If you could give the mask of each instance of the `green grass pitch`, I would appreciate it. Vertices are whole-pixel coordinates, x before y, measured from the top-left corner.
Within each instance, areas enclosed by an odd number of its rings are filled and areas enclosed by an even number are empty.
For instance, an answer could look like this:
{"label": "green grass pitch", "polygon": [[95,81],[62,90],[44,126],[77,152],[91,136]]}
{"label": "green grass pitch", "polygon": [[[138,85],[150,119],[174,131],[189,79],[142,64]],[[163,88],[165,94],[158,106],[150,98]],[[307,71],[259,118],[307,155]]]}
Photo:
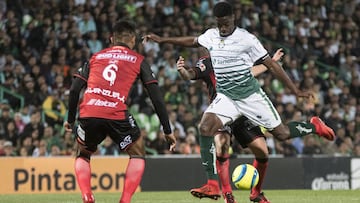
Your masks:
{"label": "green grass pitch", "polygon": [[[264,190],[266,195],[272,203],[360,203],[360,190],[331,190],[323,191],[301,190]],[[178,191],[176,192],[139,192],[134,195],[132,203],[218,203],[224,203],[223,199],[217,200],[217,201],[204,198],[202,199],[193,198],[188,191]],[[11,195],[0,195],[0,202],[5,203],[78,203],[82,202],[79,194],[69,193],[71,194],[41,194],[21,195],[17,194]],[[95,193],[96,203],[117,203],[119,200],[120,193]],[[249,192],[247,191],[233,191],[238,203],[250,203],[248,198]]]}

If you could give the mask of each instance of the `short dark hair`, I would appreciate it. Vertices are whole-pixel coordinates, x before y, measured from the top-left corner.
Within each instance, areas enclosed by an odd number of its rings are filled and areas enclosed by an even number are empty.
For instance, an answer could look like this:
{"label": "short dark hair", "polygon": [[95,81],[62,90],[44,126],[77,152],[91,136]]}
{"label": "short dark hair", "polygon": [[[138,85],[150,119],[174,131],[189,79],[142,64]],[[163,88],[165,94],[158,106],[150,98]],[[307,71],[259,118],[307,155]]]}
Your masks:
{"label": "short dark hair", "polygon": [[215,17],[222,17],[229,16],[233,15],[233,8],[231,4],[225,1],[220,1],[222,2],[219,2],[215,5],[213,9],[213,13]]}
{"label": "short dark hair", "polygon": [[132,22],[128,20],[120,20],[116,22],[113,27],[113,33],[115,33],[121,35],[126,34],[135,35],[136,31],[135,24]]}

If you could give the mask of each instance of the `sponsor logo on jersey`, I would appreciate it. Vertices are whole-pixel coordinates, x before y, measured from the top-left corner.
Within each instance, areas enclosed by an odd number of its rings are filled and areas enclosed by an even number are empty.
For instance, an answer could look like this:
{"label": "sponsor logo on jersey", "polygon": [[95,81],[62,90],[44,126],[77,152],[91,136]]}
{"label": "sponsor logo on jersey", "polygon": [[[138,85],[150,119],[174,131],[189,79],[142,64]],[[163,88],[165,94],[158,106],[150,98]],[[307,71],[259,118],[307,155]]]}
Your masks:
{"label": "sponsor logo on jersey", "polygon": [[126,61],[133,63],[135,63],[137,59],[137,57],[133,55],[122,53],[101,53],[96,56],[96,59],[112,59]]}
{"label": "sponsor logo on jersey", "polygon": [[97,99],[91,99],[88,103],[87,101],[87,105],[91,105],[98,106],[108,107],[115,108],[117,106],[118,102],[113,102]]}
{"label": "sponsor logo on jersey", "polygon": [[109,90],[100,88],[87,88],[85,92],[85,94],[91,93],[98,94],[104,96],[110,97],[111,98],[115,98],[119,100],[120,102],[125,103],[126,100],[125,96],[121,96],[119,92]]}

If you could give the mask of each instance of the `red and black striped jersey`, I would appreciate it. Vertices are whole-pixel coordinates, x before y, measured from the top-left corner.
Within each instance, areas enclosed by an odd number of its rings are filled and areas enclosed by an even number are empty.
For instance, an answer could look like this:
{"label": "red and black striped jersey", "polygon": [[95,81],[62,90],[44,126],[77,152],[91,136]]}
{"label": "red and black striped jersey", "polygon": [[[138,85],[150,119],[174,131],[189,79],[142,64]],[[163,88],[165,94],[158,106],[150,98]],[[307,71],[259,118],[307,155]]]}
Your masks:
{"label": "red and black striped jersey", "polygon": [[209,56],[206,56],[199,58],[198,63],[197,61],[196,67],[193,68],[194,71],[196,76],[192,79],[194,80],[198,80],[198,79],[202,80],[206,83],[208,90],[209,97],[210,103],[211,103],[216,96],[216,80],[215,75],[211,61],[210,57]]}
{"label": "red and black striped jersey", "polygon": [[91,117],[110,119],[124,119],[126,114],[127,108],[126,102],[132,86],[138,78],[146,85],[150,83],[158,83],[149,65],[145,62],[143,56],[125,46],[114,46],[95,53],[90,59],[87,66],[82,68],[78,73],[73,76],[79,77],[86,81],[87,84],[80,107],[80,118]]}

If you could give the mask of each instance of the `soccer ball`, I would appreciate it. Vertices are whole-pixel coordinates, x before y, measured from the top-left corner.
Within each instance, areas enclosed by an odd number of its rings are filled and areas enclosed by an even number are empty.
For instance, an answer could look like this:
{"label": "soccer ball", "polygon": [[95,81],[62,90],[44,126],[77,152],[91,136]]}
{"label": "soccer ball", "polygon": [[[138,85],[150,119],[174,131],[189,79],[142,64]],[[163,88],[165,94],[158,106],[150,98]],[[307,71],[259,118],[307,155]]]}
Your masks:
{"label": "soccer ball", "polygon": [[259,175],[257,170],[253,165],[247,164],[239,164],[234,170],[232,174],[232,181],[234,185],[237,189],[247,190],[251,189],[257,185],[259,180]]}

